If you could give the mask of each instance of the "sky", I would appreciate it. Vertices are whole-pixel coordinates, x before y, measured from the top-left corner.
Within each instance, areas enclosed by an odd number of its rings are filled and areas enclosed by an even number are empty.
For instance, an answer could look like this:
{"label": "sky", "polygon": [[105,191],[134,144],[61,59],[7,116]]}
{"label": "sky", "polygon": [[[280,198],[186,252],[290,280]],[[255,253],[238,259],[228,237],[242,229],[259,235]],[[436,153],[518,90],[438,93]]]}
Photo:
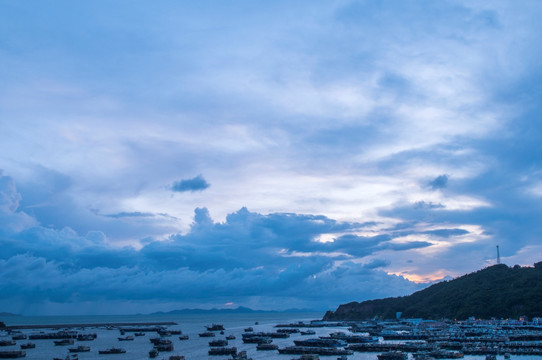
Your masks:
{"label": "sky", "polygon": [[498,244],[503,264],[528,266],[542,259],[542,46],[542,2],[529,1],[307,1],[115,0],[78,1],[0,0],[0,309],[28,315],[142,313],[187,308],[223,308],[245,306],[255,309],[334,309],[341,303],[409,294],[442,279],[450,279],[495,264]]}

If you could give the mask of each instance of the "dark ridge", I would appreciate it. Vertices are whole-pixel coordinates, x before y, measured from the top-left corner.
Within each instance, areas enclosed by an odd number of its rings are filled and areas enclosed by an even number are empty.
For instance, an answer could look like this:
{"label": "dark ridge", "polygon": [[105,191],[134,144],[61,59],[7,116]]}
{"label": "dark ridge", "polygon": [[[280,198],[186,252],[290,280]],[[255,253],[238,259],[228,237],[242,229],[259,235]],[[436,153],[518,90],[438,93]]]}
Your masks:
{"label": "dark ridge", "polygon": [[542,316],[542,262],[538,262],[532,267],[522,267],[518,265],[512,267],[502,264],[491,266],[473,273],[462,276],[453,280],[441,282],[407,296],[364,301],[360,303],[356,302],[341,305],[334,311],[327,311],[323,319],[328,321],[347,320],[362,320],[376,318],[391,319],[396,317],[397,312],[401,312],[403,318],[446,319],[466,319],[472,316],[479,318],[516,318],[523,315],[531,317]]}
{"label": "dark ridge", "polygon": [[255,310],[245,307],[240,306],[240,307],[228,309],[186,309],[174,310],[166,312],[154,312],[149,315],[169,315],[192,314],[235,314],[258,313],[288,313],[311,312],[319,312],[315,310],[305,309],[298,309],[294,308],[285,310]]}
{"label": "dark ridge", "polygon": [[0,316],[2,317],[6,317],[10,316],[8,317],[17,316],[21,316],[21,315],[8,312],[0,312]]}

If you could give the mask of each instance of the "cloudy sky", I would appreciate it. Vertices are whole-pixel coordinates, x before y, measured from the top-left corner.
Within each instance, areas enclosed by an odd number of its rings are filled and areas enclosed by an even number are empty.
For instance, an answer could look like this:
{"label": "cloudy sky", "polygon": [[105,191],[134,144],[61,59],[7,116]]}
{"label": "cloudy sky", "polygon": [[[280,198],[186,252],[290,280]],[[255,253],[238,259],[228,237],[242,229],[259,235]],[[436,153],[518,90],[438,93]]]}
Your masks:
{"label": "cloudy sky", "polygon": [[72,1],[0,1],[0,309],[25,314],[130,313],[177,309],[246,306],[258,309],[307,308],[325,310],[346,302],[408,294],[442,278],[451,278],[494,264],[499,244],[503,263],[526,265],[542,260],[542,47],[542,4],[537,1],[249,1]]}

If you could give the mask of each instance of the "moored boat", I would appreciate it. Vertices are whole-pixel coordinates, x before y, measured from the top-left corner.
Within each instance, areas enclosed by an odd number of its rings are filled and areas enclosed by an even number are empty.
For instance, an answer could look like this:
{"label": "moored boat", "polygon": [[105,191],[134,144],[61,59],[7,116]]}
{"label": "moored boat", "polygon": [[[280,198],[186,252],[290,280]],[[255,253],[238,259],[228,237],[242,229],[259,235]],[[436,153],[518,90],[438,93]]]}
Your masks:
{"label": "moored boat", "polygon": [[218,339],[216,340],[210,341],[209,344],[210,347],[221,347],[226,346],[228,345],[228,341],[224,339]]}
{"label": "moored boat", "polygon": [[214,337],[215,335],[215,333],[213,332],[204,332],[202,333],[198,333],[199,337]]}
{"label": "moored boat", "polygon": [[237,354],[237,348],[235,347],[228,348],[226,347],[219,347],[215,348],[211,348],[208,352],[209,355],[233,355]]}
{"label": "moored boat", "polygon": [[385,352],[381,354],[377,355],[378,360],[407,360],[409,356],[405,353],[398,351],[392,351],[390,352]]}
{"label": "moored boat", "polygon": [[80,345],[75,348],[68,348],[69,352],[73,353],[84,352],[89,352],[90,350],[90,346],[82,345]]}
{"label": "moored boat", "polygon": [[149,357],[151,358],[155,358],[159,355],[159,351],[155,349],[153,349],[149,351]]}
{"label": "moored boat", "polygon": [[99,354],[121,354],[126,353],[126,350],[122,348],[119,348],[114,347],[104,350],[99,350]]}
{"label": "moored boat", "polygon": [[225,330],[224,326],[221,324],[213,324],[209,326],[205,326],[208,332],[209,331],[221,331]]}
{"label": "moored boat", "polygon": [[21,350],[13,350],[11,351],[0,351],[0,358],[21,358],[26,356],[26,352]]}
{"label": "moored boat", "polygon": [[74,344],[74,340],[72,339],[64,339],[60,340],[55,340],[53,341],[55,345],[55,346],[59,346],[72,345]]}
{"label": "moored boat", "polygon": [[270,350],[278,350],[278,345],[274,344],[258,344],[256,348],[257,350],[261,350],[265,351]]}

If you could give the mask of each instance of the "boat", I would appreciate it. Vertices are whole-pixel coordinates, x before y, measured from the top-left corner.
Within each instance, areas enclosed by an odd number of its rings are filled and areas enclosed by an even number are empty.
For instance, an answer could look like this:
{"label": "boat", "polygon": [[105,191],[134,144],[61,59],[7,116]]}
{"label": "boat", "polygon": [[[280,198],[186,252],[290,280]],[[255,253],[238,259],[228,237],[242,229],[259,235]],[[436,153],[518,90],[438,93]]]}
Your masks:
{"label": "boat", "polygon": [[278,345],[274,344],[258,344],[256,348],[258,350],[278,350]]}
{"label": "boat", "polygon": [[243,336],[243,343],[253,343],[260,344],[271,343],[272,341],[273,340],[269,337],[263,335],[261,336],[257,336],[247,337]]}
{"label": "boat", "polygon": [[485,356],[485,360],[495,360],[497,359],[496,355],[492,354],[487,355]]}
{"label": "boat", "polygon": [[210,347],[221,347],[226,346],[228,345],[228,341],[224,339],[218,339],[216,340],[210,341],[209,344]]}
{"label": "boat", "polygon": [[99,354],[119,354],[126,353],[126,350],[122,348],[120,348],[112,347],[112,348],[104,350],[99,350]]}
{"label": "boat", "polygon": [[225,330],[224,326],[221,324],[213,324],[209,326],[205,326],[208,332],[209,331],[221,331]]}
{"label": "boat", "polygon": [[72,356],[68,355],[64,358],[53,358],[53,360],[79,360],[78,356],[79,355],[75,354],[70,355]]}
{"label": "boat", "polygon": [[149,357],[152,358],[156,358],[159,354],[158,350],[154,349],[153,349],[149,351]]}
{"label": "boat", "polygon": [[11,351],[0,351],[0,358],[21,358],[26,356],[26,352],[21,350],[13,350]]}
{"label": "boat", "polygon": [[300,334],[303,335],[314,335],[317,333],[314,330],[310,329],[308,330],[300,331]]}
{"label": "boat", "polygon": [[72,345],[74,344],[74,340],[72,339],[63,339],[61,340],[54,340],[54,342],[55,346],[59,346]]}
{"label": "boat", "polygon": [[22,344],[20,344],[20,348],[23,349],[29,349],[34,348],[37,346],[33,343],[29,342],[28,343]]}
{"label": "boat", "polygon": [[320,338],[329,339],[338,339],[343,340],[350,344],[367,343],[375,343],[379,341],[379,338],[376,336],[351,335],[349,335],[345,334],[347,333],[341,332],[333,332],[335,333],[331,333],[328,337],[322,337]]}
{"label": "boat", "polygon": [[330,339],[314,338],[310,338],[312,339],[300,340],[294,340],[294,344],[297,346],[314,347],[334,347],[332,348],[342,347],[346,346],[347,343],[343,340],[339,339]]}
{"label": "boat", "polygon": [[84,352],[89,352],[90,350],[90,346],[80,345],[78,347],[74,348],[68,348],[69,352],[73,353]]}
{"label": "boat", "polygon": [[12,340],[25,340],[27,339],[27,335],[21,333],[17,333],[19,334],[16,334],[12,336]]}
{"label": "boat", "polygon": [[226,347],[218,347],[214,348],[211,348],[208,352],[209,355],[233,355],[237,354],[237,348],[235,347],[228,348]]}
{"label": "boat", "polygon": [[180,337],[179,335],[179,340],[189,340],[189,336],[187,335],[181,335]]}
{"label": "boat", "polygon": [[133,341],[134,339],[134,337],[132,336],[127,336],[123,337],[118,337],[118,340],[121,341]]}
{"label": "boat", "polygon": [[320,360],[319,357],[319,355],[315,354],[303,354],[300,358],[294,359],[291,360]]}
{"label": "boat", "polygon": [[429,352],[415,352],[417,353],[413,353],[413,358],[416,360],[434,360],[436,359],[432,356],[431,356]]}
{"label": "boat", "polygon": [[241,351],[236,354],[232,354],[231,358],[227,359],[228,360],[252,360],[252,358],[250,358],[247,356],[247,352],[244,350],[242,351]]}
{"label": "boat", "polygon": [[247,327],[249,328],[245,328],[244,331],[247,332],[253,332],[253,328],[251,327]]}
{"label": "boat", "polygon": [[435,358],[436,359],[454,359],[463,358],[464,356],[463,352],[457,351],[450,351],[439,349],[431,351],[429,353],[430,356]]}
{"label": "boat", "polygon": [[226,340],[234,340],[236,339],[235,335],[228,335],[227,337],[226,335]]}
{"label": "boat", "polygon": [[174,350],[174,347],[172,343],[168,343],[170,344],[159,344],[154,346],[154,348],[158,351],[165,352],[169,352]]}
{"label": "boat", "polygon": [[78,334],[77,337],[77,341],[92,341],[96,339],[97,338],[97,334],[93,333],[95,334]]}
{"label": "boat", "polygon": [[200,333],[198,334],[200,338],[201,337],[214,337],[215,335],[215,333],[213,332],[203,332],[205,333]]}
{"label": "boat", "polygon": [[168,360],[185,360],[185,356],[179,355],[171,355]]}
{"label": "boat", "polygon": [[407,360],[409,356],[405,353],[398,351],[393,351],[391,352],[385,352],[381,354],[377,355],[378,360]]}
{"label": "boat", "polygon": [[16,345],[16,341],[10,340],[3,340],[1,341],[0,342],[0,346],[11,346]]}
{"label": "boat", "polygon": [[134,336],[138,337],[136,336],[143,336],[147,335],[143,332],[135,332],[134,335]]}
{"label": "boat", "polygon": [[325,356],[349,355],[353,354],[353,351],[349,349],[342,349],[330,347],[316,347],[294,346],[288,346],[284,348],[279,348],[278,350],[280,354],[291,354],[298,355],[307,354],[315,354]]}
{"label": "boat", "polygon": [[172,341],[168,339],[156,338],[151,338],[150,340],[155,346],[158,345],[167,345],[172,344]]}

